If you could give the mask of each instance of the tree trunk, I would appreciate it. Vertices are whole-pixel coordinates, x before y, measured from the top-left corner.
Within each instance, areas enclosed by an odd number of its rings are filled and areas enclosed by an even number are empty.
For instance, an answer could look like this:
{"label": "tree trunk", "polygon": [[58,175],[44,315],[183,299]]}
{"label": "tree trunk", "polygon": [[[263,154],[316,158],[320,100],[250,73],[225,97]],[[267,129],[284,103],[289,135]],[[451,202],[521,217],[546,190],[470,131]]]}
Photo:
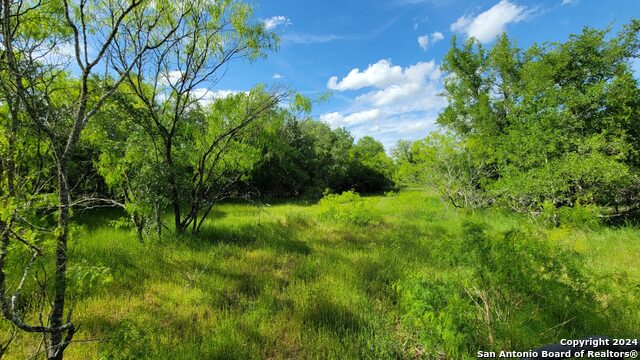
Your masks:
{"label": "tree trunk", "polygon": [[171,152],[172,148],[172,143],[170,138],[165,141],[165,157],[166,163],[168,167],[169,177],[169,184],[171,188],[171,204],[173,209],[174,215],[175,231],[178,233],[183,233],[185,230],[181,220],[181,214],[180,201],[178,187],[176,179],[174,166]]}
{"label": "tree trunk", "polygon": [[[62,326],[64,321],[64,312],[66,293],[67,245],[70,213],[69,188],[68,190],[66,160],[62,158],[58,167],[58,181],[59,189],[58,200],[59,204],[58,223],[56,243],[56,270],[54,276],[54,297],[49,321],[52,328],[58,328]],[[64,350],[73,335],[73,328],[67,332],[66,339],[63,339],[63,332],[54,332],[50,334],[50,348],[47,357],[48,360],[62,360]]]}
{"label": "tree trunk", "polygon": [[131,217],[132,220],[136,228],[138,239],[140,243],[144,243],[144,235],[145,217],[134,212]]}
{"label": "tree trunk", "polygon": [[8,139],[7,183],[8,192],[10,196],[15,196],[15,187],[16,167],[15,158],[16,142],[18,117],[18,100],[12,101],[8,95],[7,97],[7,102],[10,112],[10,130]]}
{"label": "tree trunk", "polygon": [[159,240],[161,238],[162,232],[162,222],[160,206],[156,205],[155,208],[155,216],[156,228],[156,232]]}

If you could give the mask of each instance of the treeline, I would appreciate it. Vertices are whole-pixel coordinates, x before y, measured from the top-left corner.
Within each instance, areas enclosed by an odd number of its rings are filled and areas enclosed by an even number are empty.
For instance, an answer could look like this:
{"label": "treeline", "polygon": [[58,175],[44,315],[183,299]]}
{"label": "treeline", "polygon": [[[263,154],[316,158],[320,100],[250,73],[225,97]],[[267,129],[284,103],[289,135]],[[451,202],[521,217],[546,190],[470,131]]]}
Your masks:
{"label": "treeline", "polygon": [[264,159],[251,172],[245,184],[247,190],[255,189],[258,195],[279,198],[302,197],[317,199],[326,191],[337,193],[352,190],[362,193],[373,193],[391,190],[394,186],[392,179],[394,168],[393,160],[386,154],[382,143],[367,135],[355,142],[353,136],[343,128],[332,130],[327,125],[312,119],[301,121],[289,121],[279,126],[276,136],[277,141],[274,146],[267,150]]}
{"label": "treeline", "polygon": [[[171,136],[162,124],[155,124],[152,117],[139,107],[138,99],[126,91],[116,92],[85,130],[85,136],[71,155],[73,160],[68,172],[71,202],[77,208],[108,206],[121,207],[129,213],[142,240],[146,231],[153,230],[160,232],[169,225],[162,222],[164,213],[173,212],[176,230],[183,231],[190,227],[196,233],[212,207],[220,201],[232,199],[248,199],[252,200],[294,198],[318,199],[326,192],[339,193],[350,190],[362,193],[375,193],[393,189],[394,164],[379,141],[367,136],[356,141],[345,128],[332,129],[327,125],[309,118],[310,100],[297,95],[286,94],[293,100],[289,107],[283,107],[284,92],[276,98],[258,86],[250,92],[231,95],[211,101],[193,101],[180,118],[175,120],[175,132]],[[11,141],[15,157],[4,156],[0,176],[3,184],[12,185],[17,177],[26,191],[44,200],[56,189],[55,177],[56,165],[45,137],[24,127],[18,127],[20,142]]]}
{"label": "treeline", "polygon": [[445,131],[432,134],[424,140],[411,143],[401,142],[394,151],[399,166],[397,180],[404,185],[423,184],[438,189],[453,205],[462,207],[503,206],[516,211],[548,216],[553,220],[565,213],[584,219],[597,217],[616,218],[637,217],[640,209],[640,90],[632,65],[640,55],[640,21],[634,20],[613,36],[609,30],[587,29],[563,43],[537,44],[523,50],[504,35],[489,49],[472,39],[459,46],[454,37],[451,48],[444,58],[442,68],[447,74],[444,91],[449,104],[438,117],[438,122]]}

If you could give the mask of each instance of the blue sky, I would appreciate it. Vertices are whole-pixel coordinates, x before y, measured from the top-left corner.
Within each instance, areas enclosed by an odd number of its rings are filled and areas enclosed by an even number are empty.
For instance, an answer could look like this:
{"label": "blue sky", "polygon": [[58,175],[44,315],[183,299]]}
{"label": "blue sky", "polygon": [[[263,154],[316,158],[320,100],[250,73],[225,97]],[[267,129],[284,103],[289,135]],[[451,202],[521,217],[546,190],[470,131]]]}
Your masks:
{"label": "blue sky", "polygon": [[[632,0],[599,1],[593,0],[488,0],[474,1],[452,0],[328,0],[324,1],[294,0],[264,0],[254,3],[255,17],[281,36],[280,49],[263,60],[252,63],[236,63],[231,66],[225,77],[217,86],[217,90],[244,91],[259,83],[288,85],[313,99],[326,91],[333,92],[329,100],[314,107],[312,116],[335,127],[344,125],[357,138],[368,134],[378,139],[389,149],[399,139],[419,139],[437,128],[434,121],[446,102],[439,94],[443,76],[438,67],[454,33],[460,40],[472,36],[489,45],[503,30],[523,48],[535,42],[565,41],[569,34],[580,32],[583,26],[602,28],[611,24],[616,31],[633,17],[640,17],[640,1]],[[635,70],[640,73],[638,63]]]}

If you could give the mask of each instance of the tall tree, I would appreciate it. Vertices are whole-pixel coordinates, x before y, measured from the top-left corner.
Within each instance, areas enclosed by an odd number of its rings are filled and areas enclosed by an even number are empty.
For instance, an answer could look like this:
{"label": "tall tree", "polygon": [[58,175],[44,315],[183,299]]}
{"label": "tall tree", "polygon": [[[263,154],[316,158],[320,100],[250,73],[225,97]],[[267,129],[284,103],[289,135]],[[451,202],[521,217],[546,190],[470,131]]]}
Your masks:
{"label": "tall tree", "polygon": [[[178,9],[166,2],[145,2],[138,0],[119,2],[92,0],[49,2],[22,0],[2,0],[0,33],[2,34],[3,62],[10,75],[10,87],[33,125],[47,137],[56,164],[57,180],[57,228],[55,232],[55,269],[52,300],[47,325],[34,326],[24,323],[16,303],[19,292],[9,301],[6,292],[4,269],[7,245],[12,234],[10,226],[14,219],[4,222],[3,249],[0,261],[0,297],[4,316],[22,330],[48,334],[48,359],[62,359],[64,351],[71,341],[76,329],[71,320],[71,310],[66,309],[67,280],[66,276],[68,261],[67,245],[69,234],[71,200],[68,173],[73,161],[72,155],[87,124],[126,78],[134,63],[146,53],[161,46],[177,28],[176,23],[163,26],[164,33],[155,32],[156,27],[167,24],[168,15],[190,11],[189,7]],[[58,80],[66,74],[64,66],[46,66],[45,56],[64,44],[73,49],[72,71],[78,74],[77,79],[70,80],[61,88]],[[131,62],[111,72],[105,55],[127,42],[123,35],[129,31],[139,32],[144,40],[137,47],[127,46],[127,58]],[[106,76],[100,81],[91,81],[101,67],[115,77]],[[58,24],[59,31],[48,33],[45,24]],[[34,250],[34,257],[41,254]]]}
{"label": "tall tree", "polygon": [[444,59],[443,68],[448,74],[444,93],[450,103],[437,119],[440,124],[456,133],[467,153],[472,154],[472,164],[480,173],[473,186],[491,197],[520,211],[538,210],[546,202],[555,207],[595,204],[610,212],[635,211],[640,207],[638,161],[638,121],[640,117],[639,87],[632,70],[631,61],[640,55],[640,21],[632,20],[615,36],[608,38],[610,29],[596,30],[587,28],[564,43],[534,45],[526,51],[520,50],[504,34],[488,52],[474,38],[459,47],[454,39],[451,48]]}
{"label": "tall tree", "polygon": [[[246,97],[243,119],[233,122],[224,121],[227,114],[217,114],[222,117],[216,121],[224,130],[200,141],[197,161],[187,164],[180,162],[181,150],[179,144],[181,137],[188,136],[190,121],[199,102],[209,100],[216,95],[213,89],[224,74],[228,65],[238,59],[252,60],[264,56],[266,51],[276,48],[278,37],[273,33],[267,32],[263,24],[253,22],[251,18],[251,8],[242,2],[234,0],[215,1],[193,0],[190,11],[182,23],[176,18],[172,23],[180,23],[168,41],[132,62],[133,71],[127,73],[125,82],[138,99],[145,115],[141,119],[148,136],[159,149],[169,191],[168,198],[174,217],[174,226],[177,232],[183,232],[191,225],[196,232],[201,224],[201,211],[208,213],[211,185],[207,183],[220,157],[220,147],[231,143],[235,136],[251,123],[273,108],[286,95],[282,90],[269,93],[253,92]],[[112,62],[123,70],[129,64],[127,47],[116,44],[115,51],[112,55]],[[133,31],[127,31],[123,36],[137,49],[144,44],[146,35]],[[185,204],[188,209],[183,211]]]}

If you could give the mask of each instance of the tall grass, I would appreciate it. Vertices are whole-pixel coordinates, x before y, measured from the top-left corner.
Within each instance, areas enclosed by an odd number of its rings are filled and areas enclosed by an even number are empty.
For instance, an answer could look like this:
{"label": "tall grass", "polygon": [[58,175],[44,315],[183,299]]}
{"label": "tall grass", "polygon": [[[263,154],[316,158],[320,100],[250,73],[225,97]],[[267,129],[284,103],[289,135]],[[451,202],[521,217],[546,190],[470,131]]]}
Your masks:
{"label": "tall grass", "polygon": [[[449,207],[428,193],[403,192],[393,195],[362,198],[349,194],[348,199],[335,197],[315,205],[283,203],[262,208],[245,204],[221,204],[198,236],[151,238],[141,245],[129,229],[110,226],[117,213],[98,213],[81,215],[70,248],[74,278],[82,290],[73,295],[75,322],[79,324],[78,342],[67,349],[67,359],[195,359],[334,358],[373,359],[396,358],[461,358],[473,356],[477,350],[525,350],[565,338],[597,334],[628,337],[640,334],[640,258],[640,231],[634,228],[552,228],[494,210],[471,213]],[[8,359],[26,359],[38,348],[39,338],[22,333],[9,350]],[[489,303],[493,317],[489,325],[483,303]]]}

